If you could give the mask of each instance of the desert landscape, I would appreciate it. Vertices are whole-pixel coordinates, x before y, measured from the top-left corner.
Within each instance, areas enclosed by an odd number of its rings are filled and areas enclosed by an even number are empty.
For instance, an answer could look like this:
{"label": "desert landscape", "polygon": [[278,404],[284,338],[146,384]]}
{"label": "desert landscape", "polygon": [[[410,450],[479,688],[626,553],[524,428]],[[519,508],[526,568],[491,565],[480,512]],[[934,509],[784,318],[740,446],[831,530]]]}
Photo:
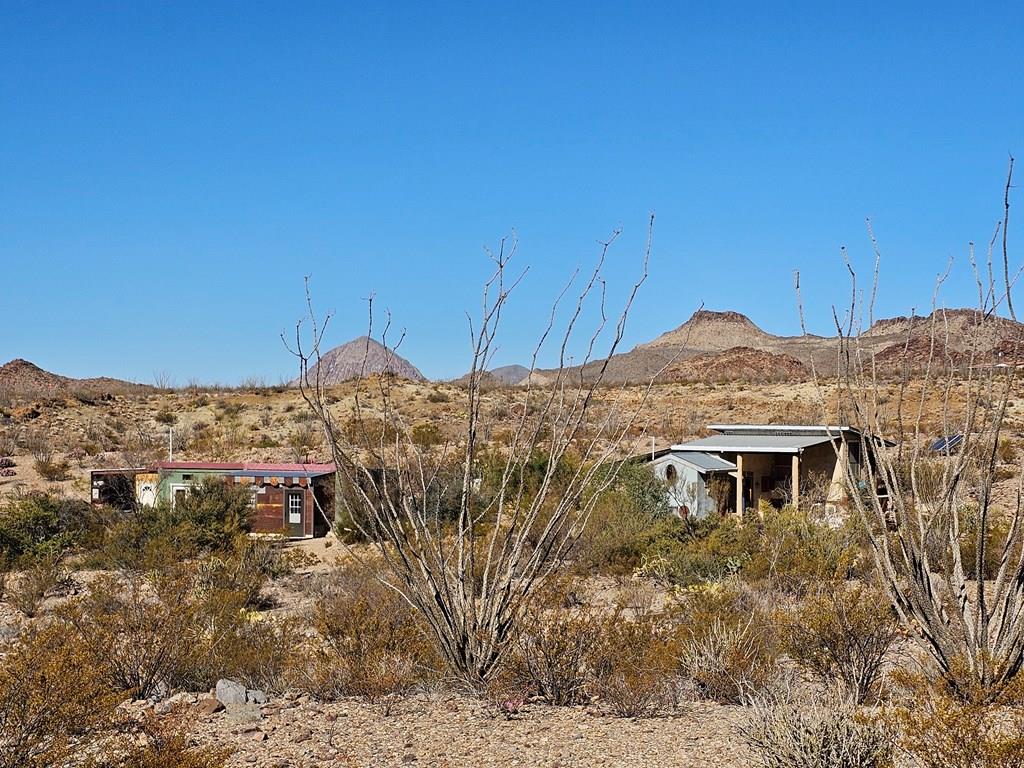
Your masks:
{"label": "desert landscape", "polygon": [[618,3],[302,2],[6,3],[0,13],[0,768],[671,768],[1024,768],[1024,324],[1016,151],[1024,142],[1022,4]]}
{"label": "desert landscape", "polygon": [[[327,351],[305,375],[310,384],[166,387],[108,379],[70,379],[18,358],[0,366],[0,540],[7,554],[0,624],[12,670],[57,627],[74,649],[52,655],[53,664],[86,665],[99,676],[82,684],[106,688],[111,674],[128,693],[106,716],[134,735],[127,745],[99,724],[94,749],[200,765],[271,766],[367,765],[746,766],[764,760],[773,728],[796,726],[784,717],[793,695],[840,718],[853,701],[868,713],[857,736],[878,751],[873,765],[916,765],[910,736],[893,752],[897,722],[933,735],[940,722],[907,702],[925,683],[909,671],[929,663],[926,651],[888,606],[853,508],[830,522],[808,488],[798,510],[784,504],[701,520],[666,514],[660,485],[643,458],[708,433],[713,424],[791,425],[845,423],[851,379],[835,369],[842,338],[782,339],[763,332],[740,313],[700,311],[675,330],[615,357],[604,381],[591,368],[531,371],[523,366],[431,383],[411,362],[364,336]],[[591,414],[565,446],[604,445],[622,475],[600,491],[600,499],[520,618],[505,660],[469,687],[437,648],[415,605],[387,588],[392,573],[370,529],[331,519],[332,531],[306,539],[247,539],[245,522],[227,523],[241,502],[228,485],[198,486],[172,509],[103,510],[90,497],[92,470],[154,466],[166,461],[327,466],[341,455],[330,431],[337,427],[358,453],[357,426],[397,430],[418,459],[442,470],[447,452],[463,443],[474,407],[481,455],[513,452],[519,414],[544,413],[542,402],[566,383],[592,394]],[[940,316],[949,347],[936,354],[930,318],[881,321],[857,338],[864,359],[879,362],[871,385],[875,428],[896,437],[902,412],[912,407],[920,416],[902,438],[930,445],[963,417],[981,379],[999,386],[1003,401],[988,500],[1000,520],[1014,509],[1024,428],[1024,398],[1013,374],[1022,325],[955,309]],[[47,760],[79,742],[34,735]],[[1005,749],[1005,737],[986,731],[978,750]],[[1000,704],[977,702],[957,716],[976,719]],[[132,744],[149,745],[160,758],[134,753]],[[400,468],[408,453],[384,451]],[[89,647],[114,658],[89,659]],[[55,708],[54,725],[72,714]]]}

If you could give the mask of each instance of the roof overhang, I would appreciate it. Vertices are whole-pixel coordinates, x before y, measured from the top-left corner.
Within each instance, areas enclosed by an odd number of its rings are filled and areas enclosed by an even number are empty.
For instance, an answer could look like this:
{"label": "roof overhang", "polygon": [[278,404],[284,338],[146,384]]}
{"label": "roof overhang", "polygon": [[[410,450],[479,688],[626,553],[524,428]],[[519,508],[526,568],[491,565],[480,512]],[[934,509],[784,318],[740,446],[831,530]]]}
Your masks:
{"label": "roof overhang", "polygon": [[798,454],[813,446],[830,443],[837,438],[828,436],[814,435],[717,435],[672,446],[673,450],[682,452],[691,451],[715,453],[771,453]]}

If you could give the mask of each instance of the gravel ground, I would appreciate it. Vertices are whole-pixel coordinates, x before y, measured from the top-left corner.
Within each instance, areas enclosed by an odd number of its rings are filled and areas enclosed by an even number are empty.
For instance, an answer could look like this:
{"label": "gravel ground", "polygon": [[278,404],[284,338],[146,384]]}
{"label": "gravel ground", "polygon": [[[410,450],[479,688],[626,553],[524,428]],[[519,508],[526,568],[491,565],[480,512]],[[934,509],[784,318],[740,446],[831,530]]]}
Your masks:
{"label": "gravel ground", "polygon": [[402,700],[388,713],[383,705],[354,700],[322,705],[302,698],[295,700],[273,700],[262,708],[194,716],[192,732],[198,742],[231,747],[236,750],[228,765],[297,768],[330,765],[355,766],[430,766],[440,768],[488,766],[539,766],[568,768],[578,766],[661,766],[737,768],[754,764],[736,732],[743,715],[740,708],[701,703],[687,705],[673,716],[634,720],[608,716],[587,708],[561,708],[530,704],[511,719],[493,716],[483,702],[456,696],[423,696]]}

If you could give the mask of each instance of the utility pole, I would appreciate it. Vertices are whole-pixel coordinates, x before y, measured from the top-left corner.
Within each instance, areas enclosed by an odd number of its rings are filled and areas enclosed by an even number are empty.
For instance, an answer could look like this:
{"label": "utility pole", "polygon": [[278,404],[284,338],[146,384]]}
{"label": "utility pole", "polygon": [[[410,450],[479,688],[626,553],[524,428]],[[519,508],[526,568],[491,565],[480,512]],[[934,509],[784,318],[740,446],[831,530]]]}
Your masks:
{"label": "utility pole", "polygon": [[173,461],[173,427],[169,427],[168,434],[168,451],[169,455],[168,462]]}

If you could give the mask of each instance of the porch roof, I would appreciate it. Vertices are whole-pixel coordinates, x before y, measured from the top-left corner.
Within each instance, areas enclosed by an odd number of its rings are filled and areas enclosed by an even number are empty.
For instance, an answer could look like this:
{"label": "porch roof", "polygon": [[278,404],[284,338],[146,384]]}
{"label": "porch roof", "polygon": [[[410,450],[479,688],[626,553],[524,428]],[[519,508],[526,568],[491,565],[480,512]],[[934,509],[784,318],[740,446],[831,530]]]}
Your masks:
{"label": "porch roof", "polygon": [[727,434],[707,437],[672,446],[672,451],[723,453],[776,453],[797,454],[812,446],[830,442],[835,438],[822,435],[791,435],[739,434]]}
{"label": "porch roof", "polygon": [[674,451],[669,455],[672,455],[681,461],[688,464],[702,474],[707,472],[718,471],[733,471],[737,469],[735,464],[716,455],[699,451]]}

